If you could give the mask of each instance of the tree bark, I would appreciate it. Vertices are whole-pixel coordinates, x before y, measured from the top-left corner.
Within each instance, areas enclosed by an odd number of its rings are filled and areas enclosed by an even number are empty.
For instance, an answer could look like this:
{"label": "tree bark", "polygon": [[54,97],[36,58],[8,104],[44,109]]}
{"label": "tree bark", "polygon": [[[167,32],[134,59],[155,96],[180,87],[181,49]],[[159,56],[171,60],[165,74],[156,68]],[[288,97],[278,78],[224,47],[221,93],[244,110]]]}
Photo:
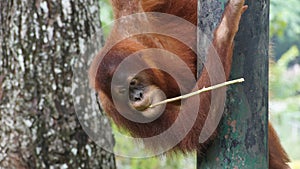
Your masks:
{"label": "tree bark", "polygon": [[[0,125],[0,168],[21,169],[48,168],[115,168],[115,162],[114,155],[96,144],[98,142],[113,144],[111,130],[107,120],[103,120],[103,125],[95,127],[101,128],[101,138],[97,138],[96,143],[85,133],[91,126],[83,125],[83,129],[80,124],[83,113],[90,119],[100,118],[103,116],[94,110],[92,105],[81,103],[91,103],[91,97],[82,99],[76,87],[83,85],[88,86],[86,73],[91,59],[101,45],[101,26],[99,16],[99,0],[83,0],[79,1],[67,0],[13,0],[11,1],[0,1],[0,56]],[[80,70],[82,74],[71,70]]]}
{"label": "tree bark", "polygon": [[[227,99],[224,113],[218,129],[219,135],[210,148],[204,158],[198,157],[197,168],[243,168],[247,169],[258,168],[268,168],[268,76],[268,62],[269,32],[269,0],[254,1],[246,0],[246,3],[249,7],[242,17],[238,33],[235,39],[234,54],[230,79],[234,79],[244,77],[246,81],[242,84],[229,86],[227,92]],[[208,0],[199,0],[199,26],[204,32],[209,34],[215,29],[216,23],[219,23],[219,19],[226,3],[226,0],[220,0],[212,2]],[[201,51],[201,41],[198,42],[198,50]],[[215,18],[210,15],[217,15]]]}

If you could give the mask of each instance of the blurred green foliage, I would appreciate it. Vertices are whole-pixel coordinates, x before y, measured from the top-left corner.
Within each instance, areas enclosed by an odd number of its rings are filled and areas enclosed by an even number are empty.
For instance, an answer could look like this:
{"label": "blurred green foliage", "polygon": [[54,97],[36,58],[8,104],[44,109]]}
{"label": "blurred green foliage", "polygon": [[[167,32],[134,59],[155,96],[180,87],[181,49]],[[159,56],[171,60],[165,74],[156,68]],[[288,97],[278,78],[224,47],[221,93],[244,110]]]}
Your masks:
{"label": "blurred green foliage", "polygon": [[[280,0],[271,0],[270,5],[271,3],[270,10],[270,24],[271,22],[270,29],[270,33],[271,37],[275,36],[279,36],[284,39],[286,36],[290,37],[294,37],[295,33],[299,35],[300,33],[300,26],[299,28],[300,20],[300,15],[299,0],[288,0],[284,1]],[[295,37],[295,39],[299,40],[298,38]]]}
{"label": "blurred green foliage", "polygon": [[284,53],[280,59],[276,62],[270,62],[270,81],[269,85],[270,95],[270,109],[271,113],[270,116],[275,128],[276,128],[283,144],[291,158],[294,160],[300,159],[300,108],[300,66],[296,64],[289,67],[288,65],[299,55],[299,49],[294,44],[289,50]]}
{"label": "blurred green foliage", "polygon": [[[270,88],[270,109],[271,113],[270,118],[279,135],[284,146],[293,161],[299,161],[292,164],[294,169],[300,168],[300,117],[300,51],[300,5],[299,0],[271,0],[270,13],[270,37],[274,52],[271,57],[270,66],[270,80],[269,84]],[[173,158],[166,158],[162,157],[141,159],[133,159],[122,157],[117,157],[118,167],[124,169],[144,169],[163,168],[168,169],[195,168],[195,159],[191,156],[189,157],[177,156]],[[107,36],[111,27],[109,25],[113,18],[112,10],[108,0],[99,0],[101,7],[101,18],[104,34]],[[134,143],[124,143],[124,149],[130,151],[135,146]]]}
{"label": "blurred green foliage", "polygon": [[300,169],[300,126],[300,51],[299,53],[300,45],[300,5],[299,0],[288,0],[284,1],[280,0],[271,0],[270,21],[270,38],[273,45],[274,54],[273,61],[270,61],[269,85],[270,103],[270,118],[276,129],[286,150],[293,162],[293,169]]}
{"label": "blurred green foliage", "polygon": [[296,45],[299,49],[300,45],[300,39],[299,41],[300,35],[300,5],[299,0],[271,0],[270,13],[270,35],[272,42],[276,44],[276,45],[274,49],[275,52],[273,57],[277,60],[282,56],[282,54],[286,52],[291,46]]}
{"label": "blurred green foliage", "polygon": [[113,20],[113,17],[112,8],[110,4],[109,0],[99,0],[100,6],[100,17],[102,25],[102,29],[105,37],[107,37],[107,36],[109,33],[112,25],[111,24]]}
{"label": "blurred green foliage", "polygon": [[270,73],[269,77],[270,83],[270,89],[271,99],[283,99],[288,98],[292,96],[295,96],[297,92],[300,88],[299,78],[294,78],[297,77],[297,72],[293,72],[298,70],[293,70],[293,68],[289,69],[288,64],[294,60],[298,55],[299,57],[299,52],[298,48],[294,44],[289,50],[285,52],[277,62],[271,62],[270,65]]}

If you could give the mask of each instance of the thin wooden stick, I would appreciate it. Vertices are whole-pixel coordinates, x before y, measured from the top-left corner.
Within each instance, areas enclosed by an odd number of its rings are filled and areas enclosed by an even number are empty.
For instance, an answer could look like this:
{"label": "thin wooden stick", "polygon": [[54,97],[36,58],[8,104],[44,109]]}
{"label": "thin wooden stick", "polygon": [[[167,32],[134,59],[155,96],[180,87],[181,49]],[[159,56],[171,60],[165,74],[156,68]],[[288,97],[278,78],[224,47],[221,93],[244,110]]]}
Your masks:
{"label": "thin wooden stick", "polygon": [[179,100],[185,99],[199,94],[204,92],[212,90],[223,87],[229,85],[237,83],[240,83],[245,81],[244,78],[240,78],[240,79],[233,80],[222,83],[212,86],[206,88],[206,87],[203,88],[194,92],[193,92],[180,96],[169,99],[164,100],[160,102],[150,105],[149,108],[152,108],[157,106],[163,104],[176,101]]}

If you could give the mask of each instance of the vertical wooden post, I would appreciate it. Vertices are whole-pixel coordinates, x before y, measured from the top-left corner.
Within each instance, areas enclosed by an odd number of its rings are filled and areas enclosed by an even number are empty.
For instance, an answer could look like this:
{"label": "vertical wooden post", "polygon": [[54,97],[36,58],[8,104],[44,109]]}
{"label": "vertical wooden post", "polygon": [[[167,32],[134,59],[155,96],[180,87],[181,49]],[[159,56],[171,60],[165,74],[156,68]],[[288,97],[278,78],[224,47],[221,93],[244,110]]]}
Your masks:
{"label": "vertical wooden post", "polygon": [[[250,6],[242,18],[239,31],[236,37],[235,42],[233,61],[233,65],[230,79],[244,77],[246,81],[241,85],[228,86],[226,105],[224,113],[218,129],[219,131],[219,136],[208,150],[206,155],[202,158],[198,155],[197,162],[197,168],[241,168],[245,169],[268,168],[268,76],[269,28],[269,0],[264,0],[254,1],[246,0],[246,4]],[[217,0],[212,2],[208,0],[198,0],[198,18],[199,22],[198,27],[207,34],[212,35],[213,31],[219,22],[222,13],[226,2],[225,0]],[[201,47],[204,42],[198,40],[198,54],[202,54]],[[203,69],[200,61],[198,65],[199,70]],[[199,55],[198,60],[206,59]]]}

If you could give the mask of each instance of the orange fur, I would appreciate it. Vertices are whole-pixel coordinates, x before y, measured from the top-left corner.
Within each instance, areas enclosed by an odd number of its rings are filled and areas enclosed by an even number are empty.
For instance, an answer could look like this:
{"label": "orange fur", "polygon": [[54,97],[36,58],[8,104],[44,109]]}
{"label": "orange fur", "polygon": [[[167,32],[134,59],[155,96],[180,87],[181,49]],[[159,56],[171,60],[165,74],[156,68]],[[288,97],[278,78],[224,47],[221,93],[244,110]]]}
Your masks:
{"label": "orange fur", "polygon": [[[128,55],[141,50],[149,48],[162,48],[177,55],[188,65],[196,77],[196,55],[189,47],[174,39],[166,36],[154,34],[138,35],[128,38],[119,42],[110,49],[107,49],[108,44],[112,43],[118,36],[115,30],[119,27],[114,27],[110,36],[101,52],[95,58],[90,69],[90,82],[99,94],[103,107],[106,112],[115,122],[119,126],[128,129],[133,136],[140,137],[149,137],[157,135],[169,128],[174,122],[178,115],[180,104],[179,102],[171,103],[167,104],[164,112],[159,118],[152,122],[148,123],[137,123],[129,120],[119,114],[112,101],[111,86],[112,75],[118,66]],[[197,21],[197,0],[184,0],[180,1],[170,0],[112,0],[115,18],[140,12],[159,12],[171,14],[185,19],[196,25]],[[247,7],[243,5],[243,0],[239,1],[235,0],[236,4],[229,3],[226,8],[221,23],[214,33],[213,45],[220,57],[224,70],[226,79],[228,79],[231,67],[234,37],[237,31],[241,15],[245,11]],[[217,135],[216,131],[203,145],[198,143],[199,136],[207,117],[211,100],[211,93],[207,92],[202,94],[200,98],[201,103],[196,121],[192,128],[180,143],[178,143],[172,150],[186,152],[196,150],[204,152],[210,142]],[[148,84],[153,84],[157,86],[165,93],[168,98],[180,95],[181,94],[175,81],[171,76],[164,72],[157,70],[148,69],[142,72],[142,76]],[[286,164],[289,160],[279,141],[273,128],[269,125],[270,169],[282,168],[280,169],[290,168]],[[208,55],[206,66],[197,82],[199,88],[212,85],[209,79],[208,69],[215,70],[210,76],[218,77],[220,69],[216,67],[214,60]],[[168,141],[180,131],[176,130],[171,133],[170,138],[165,138],[154,143],[144,143],[153,149],[160,144],[168,144]],[[195,30],[181,30],[179,32],[196,34]],[[174,72],[180,74],[180,68],[174,66]],[[186,92],[192,91],[193,86],[186,86]],[[196,38],[191,40],[196,46]],[[103,56],[103,59],[99,66],[98,63]],[[103,54],[105,50],[109,50],[105,55]],[[167,28],[169,23],[165,23]],[[143,64],[147,65],[147,60]],[[185,123],[181,124],[184,128]],[[187,122],[192,119],[186,119]]]}

